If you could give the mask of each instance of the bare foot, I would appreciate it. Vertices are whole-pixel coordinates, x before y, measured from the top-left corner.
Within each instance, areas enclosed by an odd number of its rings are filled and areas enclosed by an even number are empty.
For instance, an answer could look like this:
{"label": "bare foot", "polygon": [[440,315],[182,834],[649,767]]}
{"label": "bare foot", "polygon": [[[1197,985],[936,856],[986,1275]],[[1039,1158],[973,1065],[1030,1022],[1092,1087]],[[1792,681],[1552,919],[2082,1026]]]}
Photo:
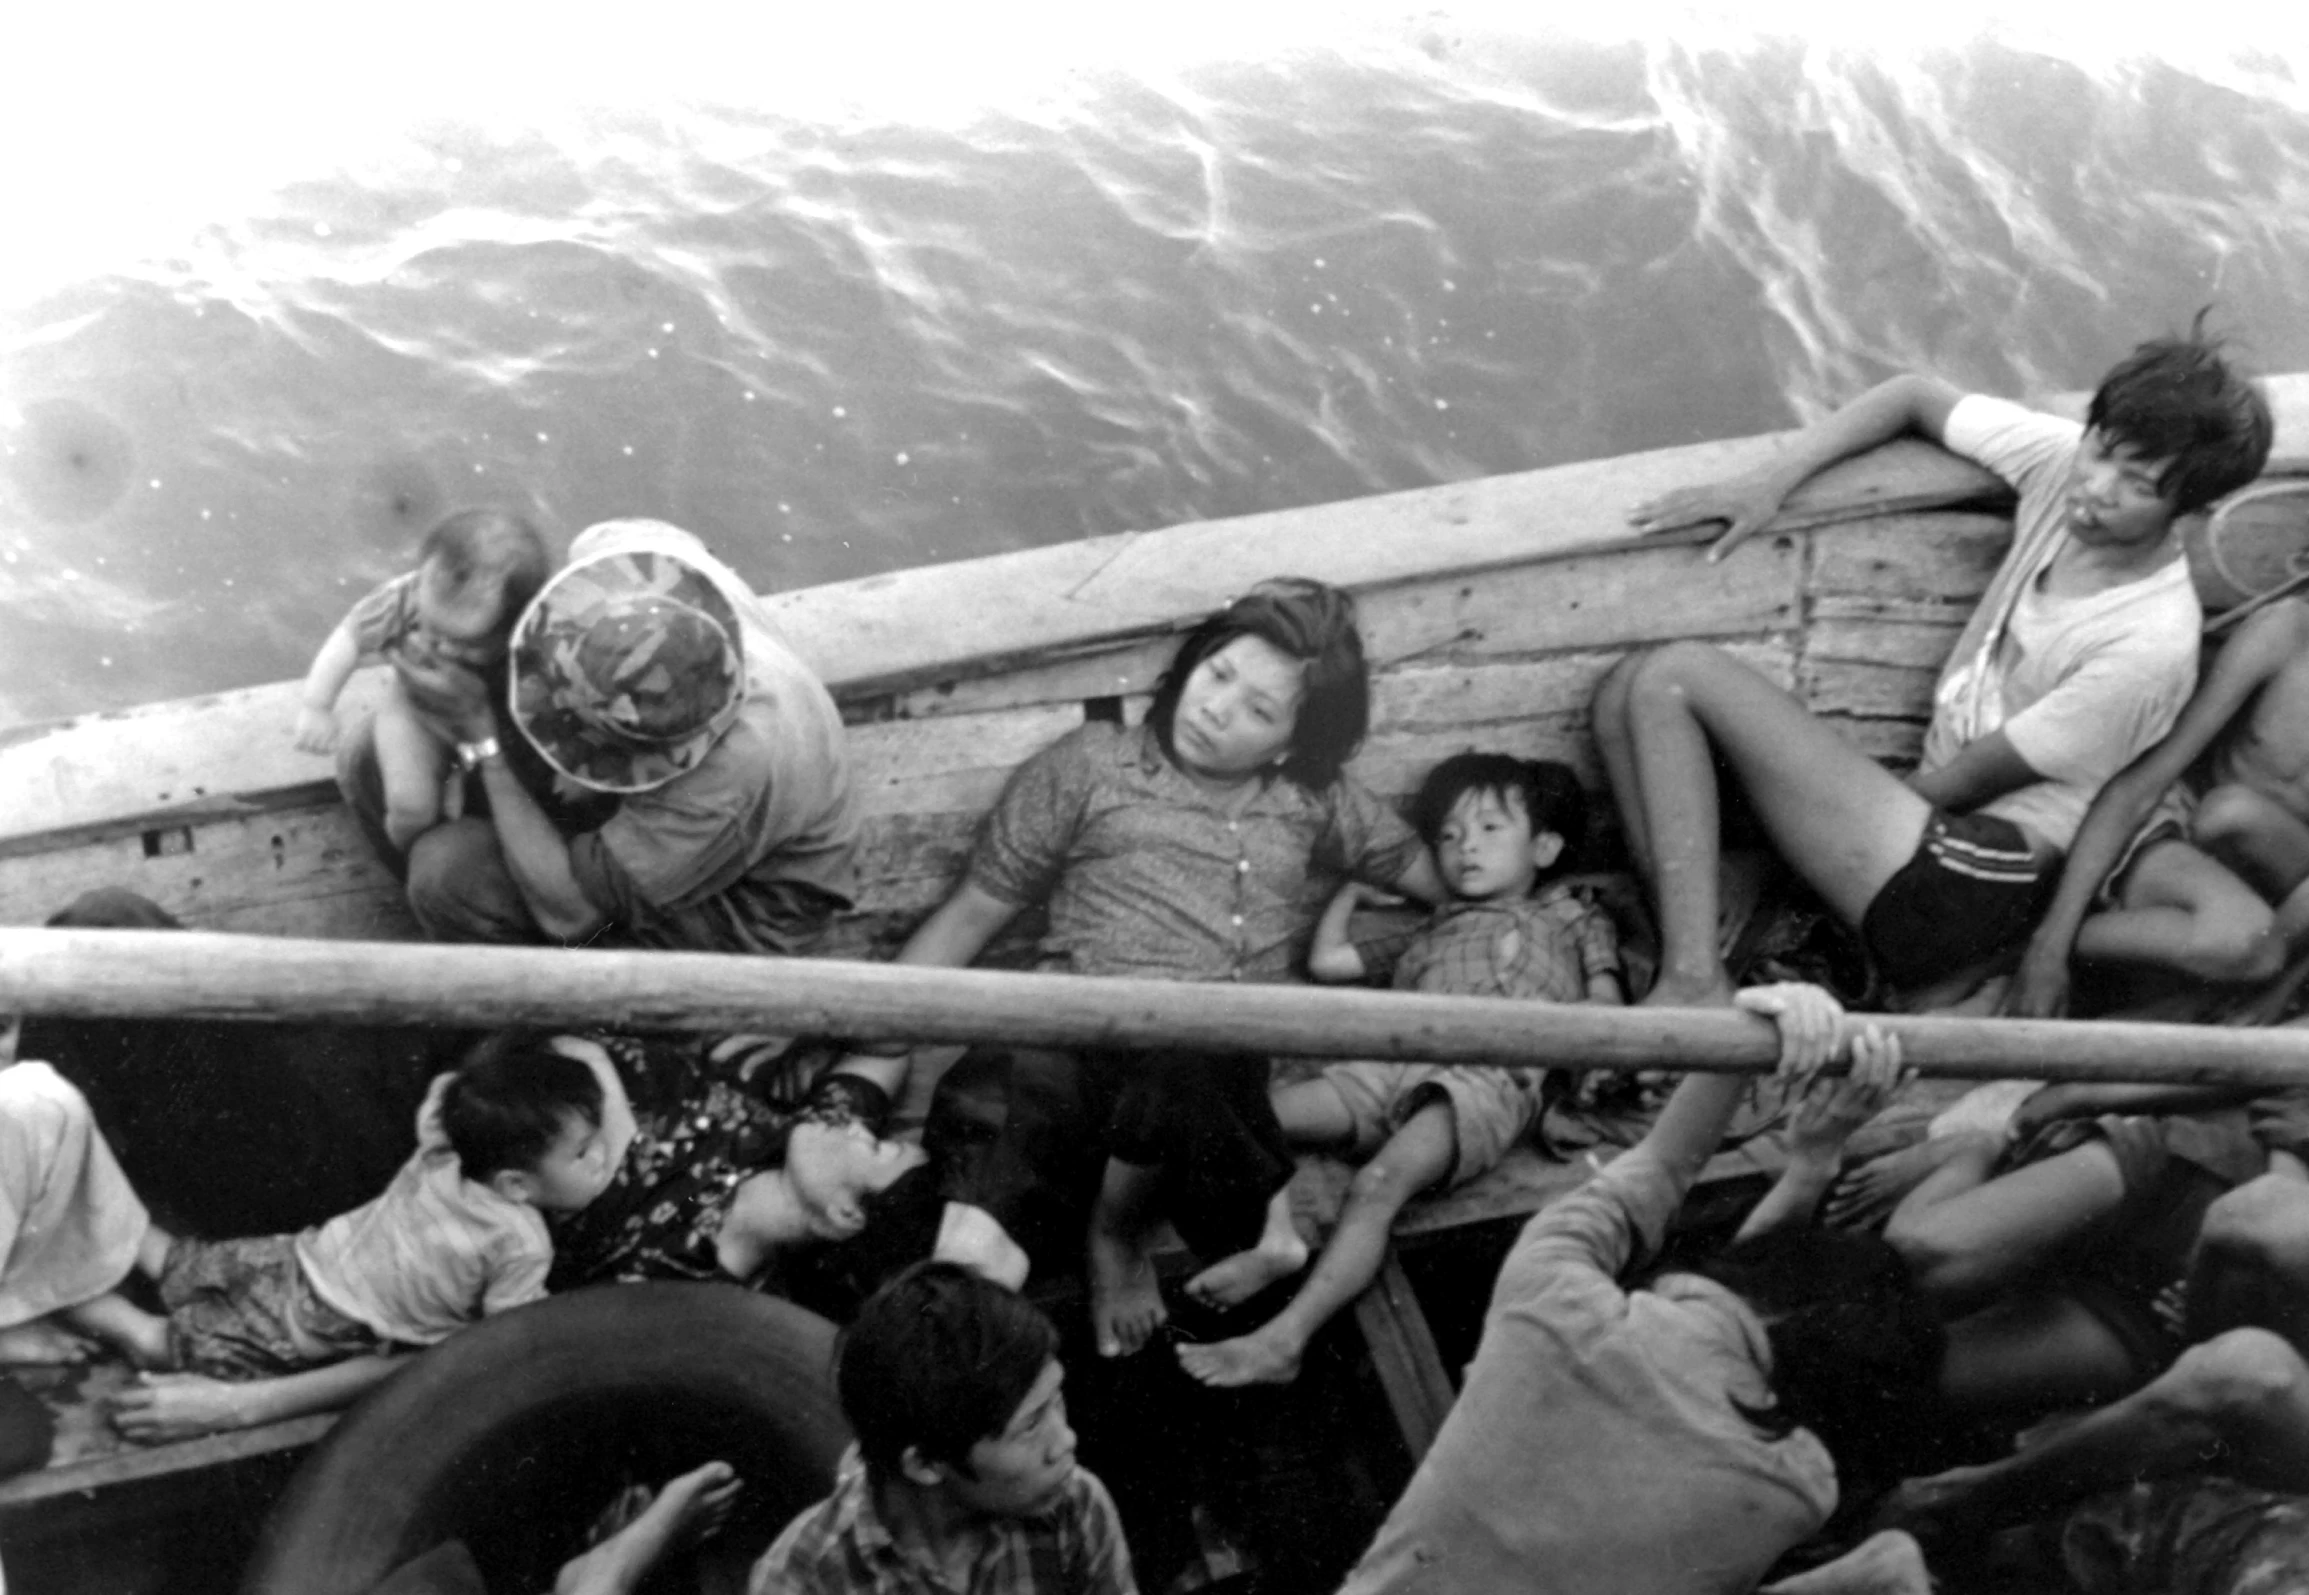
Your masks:
{"label": "bare foot", "polygon": [[1843,1173],[1832,1186],[1823,1207],[1822,1220],[1831,1227],[1850,1230],[1869,1230],[1880,1226],[1904,1197],[1956,1154],[1973,1143],[1968,1136],[1930,1138],[1862,1162]]}
{"label": "bare foot", "polygon": [[97,1349],[92,1343],[49,1318],[42,1318],[0,1330],[0,1366],[65,1366],[89,1361]]}
{"label": "bare foot", "polygon": [[728,1464],[716,1460],[670,1480],[628,1525],[563,1567],[555,1583],[556,1595],[629,1595],[669,1552],[717,1533],[742,1484]]}
{"label": "bare foot", "polygon": [[1300,1271],[1306,1264],[1310,1250],[1294,1229],[1287,1229],[1280,1235],[1264,1234],[1257,1245],[1219,1261],[1192,1277],[1184,1288],[1191,1298],[1215,1308],[1232,1308],[1252,1299],[1267,1287]]}
{"label": "bare foot", "polygon": [[1102,1358],[1135,1354],[1167,1318],[1152,1260],[1142,1243],[1093,1224],[1087,1248],[1091,1290],[1091,1312],[1096,1345]]}
{"label": "bare foot", "polygon": [[1176,1352],[1185,1372],[1206,1385],[1219,1388],[1234,1388],[1257,1384],[1289,1384],[1300,1372],[1303,1347],[1290,1344],[1271,1324],[1249,1335],[1207,1345],[1180,1345]]}
{"label": "bare foot", "polygon": [[1800,1575],[1765,1586],[1758,1595],[1931,1595],[1933,1587],[1921,1548],[1914,1538],[1901,1530],[1882,1530],[1840,1557]]}

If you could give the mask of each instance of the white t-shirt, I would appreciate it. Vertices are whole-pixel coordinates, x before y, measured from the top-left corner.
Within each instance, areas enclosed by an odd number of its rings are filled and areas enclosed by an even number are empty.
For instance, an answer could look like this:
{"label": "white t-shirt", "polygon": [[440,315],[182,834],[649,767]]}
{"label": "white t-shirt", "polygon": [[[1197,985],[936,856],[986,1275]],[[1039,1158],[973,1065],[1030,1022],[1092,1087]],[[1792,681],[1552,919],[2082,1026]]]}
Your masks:
{"label": "white t-shirt", "polygon": [[2175,559],[2143,579],[2079,598],[2048,596],[2038,581],[2066,539],[2064,496],[2082,431],[2078,425],[1998,399],[1970,394],[1953,407],[1945,429],[1946,444],[2006,478],[2019,492],[2013,545],[1942,671],[1921,761],[1927,771],[1949,763],[1966,744],[2001,729],[2018,754],[2045,779],[1993,800],[1980,811],[2009,819],[2038,842],[2066,851],[2099,787],[2168,732],[2195,686],[2202,615],[2185,560]]}

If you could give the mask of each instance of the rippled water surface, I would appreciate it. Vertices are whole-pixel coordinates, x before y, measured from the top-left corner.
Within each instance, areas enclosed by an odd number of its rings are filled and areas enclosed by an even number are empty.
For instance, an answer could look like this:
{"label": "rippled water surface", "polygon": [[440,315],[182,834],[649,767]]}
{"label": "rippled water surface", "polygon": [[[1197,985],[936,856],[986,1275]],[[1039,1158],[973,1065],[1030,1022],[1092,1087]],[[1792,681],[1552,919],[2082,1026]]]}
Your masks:
{"label": "rippled water surface", "polygon": [[1293,505],[1790,424],[1904,365],[2009,392],[2083,386],[2138,336],[2176,326],[2209,301],[2263,369],[2309,369],[2309,97],[2282,56],[2085,59],[1983,39],[1957,47],[1866,50],[1755,36],[1698,44],[1477,30],[1434,17],[1304,48],[1141,71],[1083,70],[965,115],[789,114],[736,96],[561,106],[518,129],[427,112],[355,160],[328,160],[159,247],[18,289],[0,311],[0,724],[295,675],[353,595],[406,563],[416,536],[448,506],[524,506],[559,538],[610,515],[659,515],[696,529],[761,586],[793,586],[1064,538]]}

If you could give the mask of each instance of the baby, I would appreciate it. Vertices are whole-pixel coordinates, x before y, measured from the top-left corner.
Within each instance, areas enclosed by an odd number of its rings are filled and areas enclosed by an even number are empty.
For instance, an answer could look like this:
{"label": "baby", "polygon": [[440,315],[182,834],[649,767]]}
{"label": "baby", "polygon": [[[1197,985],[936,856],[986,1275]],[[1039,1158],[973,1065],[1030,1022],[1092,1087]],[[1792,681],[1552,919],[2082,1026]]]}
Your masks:
{"label": "baby", "polygon": [[[308,752],[328,754],[336,745],[335,704],[354,669],[362,663],[405,657],[416,663],[451,662],[487,673],[501,665],[513,627],[548,573],[549,559],[539,534],[525,519],[499,510],[468,510],[447,517],[426,534],[416,568],[382,584],[357,603],[316,654],[305,679],[295,730],[297,745]],[[416,712],[395,674],[375,720],[375,742],[386,797],[385,829],[394,846],[402,850],[443,818],[443,789],[454,751]]]}
{"label": "baby", "polygon": [[[1561,764],[1468,752],[1446,760],[1432,771],[1414,801],[1412,817],[1451,896],[1407,946],[1393,978],[1397,989],[1458,995],[1620,1003],[1616,935],[1606,915],[1586,907],[1564,886],[1534,893],[1585,837],[1585,799],[1574,775]],[[1274,1090],[1275,1112],[1291,1142],[1363,1157],[1337,1228],[1293,1302],[1254,1333],[1214,1344],[1179,1346],[1180,1361],[1196,1378],[1219,1387],[1291,1381],[1312,1334],[1377,1278],[1395,1217],[1410,1199],[1438,1182],[1463,1183],[1492,1168],[1529,1129],[1541,1111],[1544,1070],[1350,1061]],[[1366,892],[1352,882],[1335,897],[1317,929],[1308,969],[1320,981],[1363,979],[1365,960],[1347,935],[1348,919]]]}
{"label": "baby", "polygon": [[616,1075],[541,1039],[510,1032],[482,1042],[459,1070],[437,1077],[418,1116],[418,1147],[381,1197],[299,1234],[202,1241],[150,1229],[138,1251],[138,1267],[155,1281],[167,1316],[155,1316],[114,1295],[96,1312],[80,1309],[75,1322],[119,1346],[147,1368],[189,1370],[201,1380],[157,1378],[121,1397],[115,1421],[132,1437],[151,1438],[273,1421],[345,1404],[395,1368],[395,1351],[435,1344],[471,1322],[542,1297],[553,1254],[543,1215],[580,1211],[606,1188],[634,1131],[631,1111]]}

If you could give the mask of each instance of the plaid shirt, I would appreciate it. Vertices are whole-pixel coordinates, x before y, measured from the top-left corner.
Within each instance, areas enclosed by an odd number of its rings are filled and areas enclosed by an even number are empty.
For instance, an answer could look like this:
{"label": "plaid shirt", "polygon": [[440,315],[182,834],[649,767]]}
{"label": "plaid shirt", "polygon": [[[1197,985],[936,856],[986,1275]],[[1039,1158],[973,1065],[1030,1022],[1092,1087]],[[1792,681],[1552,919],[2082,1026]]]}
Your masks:
{"label": "plaid shirt", "polygon": [[1594,977],[1619,974],[1617,936],[1608,915],[1584,902],[1570,887],[1558,885],[1532,898],[1451,903],[1442,908],[1413,936],[1394,972],[1395,989],[1467,996],[1494,996],[1570,1003],[1584,1001]]}
{"label": "plaid shirt", "polygon": [[1100,1595],[1136,1595],[1136,1586],[1116,1510],[1102,1483],[1086,1469],[1077,1468],[1059,1504],[1034,1518],[981,1518],[972,1525],[966,1556],[932,1556],[899,1540],[881,1516],[861,1457],[854,1444],[842,1459],[833,1495],[797,1516],[752,1570],[747,1595]]}
{"label": "plaid shirt", "polygon": [[1068,734],[1017,770],[981,831],[968,868],[971,881],[1007,903],[1049,907],[1039,966],[1081,973],[1190,980],[1285,981],[1299,973],[1314,924],[1342,875],[1392,887],[1420,856],[1421,843],[1392,809],[1347,777],[1316,793],[1282,778],[1267,778],[1238,813],[1223,810],[1164,755],[1153,730],[1093,723]]}

